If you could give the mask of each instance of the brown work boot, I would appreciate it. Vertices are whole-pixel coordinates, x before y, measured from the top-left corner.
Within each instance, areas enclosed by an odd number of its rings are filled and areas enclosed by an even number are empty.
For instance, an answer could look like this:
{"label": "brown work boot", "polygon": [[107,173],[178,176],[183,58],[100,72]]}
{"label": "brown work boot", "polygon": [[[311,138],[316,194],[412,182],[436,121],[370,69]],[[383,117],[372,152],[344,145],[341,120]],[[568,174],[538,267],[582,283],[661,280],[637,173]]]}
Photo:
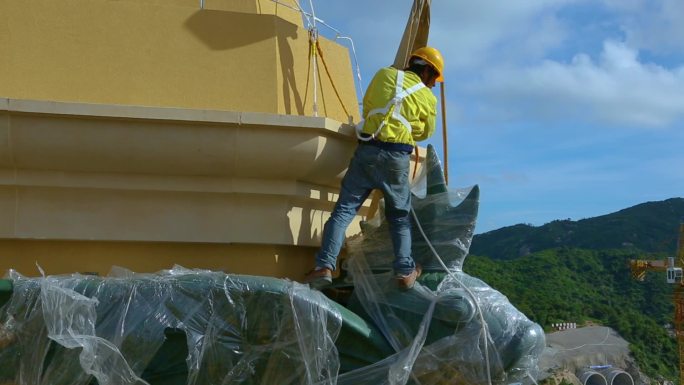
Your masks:
{"label": "brown work boot", "polygon": [[328,286],[332,284],[332,270],[325,268],[318,269],[313,269],[307,273],[304,279],[303,283],[308,284],[312,289],[319,290]]}
{"label": "brown work boot", "polygon": [[396,274],[395,279],[400,290],[408,290],[413,288],[416,280],[422,273],[422,269],[420,265],[416,265],[416,267],[410,274],[406,275]]}

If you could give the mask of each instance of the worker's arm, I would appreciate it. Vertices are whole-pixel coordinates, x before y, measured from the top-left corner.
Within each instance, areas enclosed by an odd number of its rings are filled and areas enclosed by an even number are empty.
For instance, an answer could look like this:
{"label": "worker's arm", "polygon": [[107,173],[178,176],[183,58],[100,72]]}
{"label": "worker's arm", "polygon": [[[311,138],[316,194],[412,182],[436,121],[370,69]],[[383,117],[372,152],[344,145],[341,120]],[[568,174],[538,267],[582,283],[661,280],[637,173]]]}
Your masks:
{"label": "worker's arm", "polygon": [[426,96],[421,99],[419,111],[419,121],[412,125],[412,137],[416,142],[428,139],[430,137],[434,134],[436,125],[436,99],[431,92],[425,94]]}
{"label": "worker's arm", "polygon": [[394,82],[396,78],[396,70],[388,67],[379,70],[374,76],[368,86],[363,99],[363,118],[365,118],[370,110],[383,107],[392,96],[394,89]]}

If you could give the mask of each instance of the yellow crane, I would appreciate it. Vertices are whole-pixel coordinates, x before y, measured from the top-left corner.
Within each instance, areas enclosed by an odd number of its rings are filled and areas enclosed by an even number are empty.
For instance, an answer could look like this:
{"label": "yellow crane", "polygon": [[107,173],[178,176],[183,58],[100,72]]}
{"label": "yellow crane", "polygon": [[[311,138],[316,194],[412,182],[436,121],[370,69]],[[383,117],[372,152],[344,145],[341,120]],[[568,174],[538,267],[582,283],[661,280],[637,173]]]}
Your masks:
{"label": "yellow crane", "polygon": [[680,225],[677,252],[676,257],[670,257],[664,260],[630,260],[630,265],[632,277],[640,281],[644,280],[645,276],[648,271],[665,271],[667,283],[673,284],[674,320],[674,325],[675,333],[678,345],[679,357],[679,365],[680,385],[684,385],[684,286],[682,269],[684,265],[684,221]]}

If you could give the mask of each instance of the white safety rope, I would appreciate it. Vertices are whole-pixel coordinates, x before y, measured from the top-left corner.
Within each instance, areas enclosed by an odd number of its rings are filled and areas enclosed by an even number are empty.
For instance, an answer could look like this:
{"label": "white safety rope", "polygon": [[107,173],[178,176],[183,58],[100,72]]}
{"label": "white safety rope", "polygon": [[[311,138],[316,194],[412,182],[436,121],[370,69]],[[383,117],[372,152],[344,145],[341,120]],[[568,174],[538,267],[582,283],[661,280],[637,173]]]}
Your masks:
{"label": "white safety rope", "polygon": [[344,35],[341,31],[333,27],[313,14],[313,5],[312,8],[312,13],[304,11],[298,0],[293,0],[297,6],[295,7],[277,0],[270,0],[277,4],[301,13],[307,24],[306,28],[310,30],[314,27],[315,23],[321,24],[331,30],[335,33],[335,40],[347,40],[349,43],[354,61],[356,76],[358,81],[356,85],[357,98],[359,101],[359,108],[361,110],[363,94],[363,84],[359,61],[357,56],[353,39],[349,36]]}
{"label": "white safety rope", "polygon": [[281,2],[277,0],[270,0],[273,2],[300,13],[303,15],[307,22],[307,29],[309,29],[312,25],[311,18],[311,14],[304,11],[301,7],[298,1],[299,0],[292,0],[296,3],[296,7],[294,7],[288,4]]}
{"label": "white safety rope", "polygon": [[362,101],[363,97],[363,91],[362,80],[359,63],[357,57],[353,40],[352,38],[347,36],[343,36],[338,33],[336,36],[336,39],[348,40],[350,44],[354,60],[357,80],[358,80],[356,89],[359,108],[361,111],[363,103]]}
{"label": "white safety rope", "polygon": [[313,48],[312,53],[310,56],[311,58],[313,70],[313,116],[316,117],[318,116],[317,89],[318,87],[318,70],[316,50],[315,46],[318,39],[318,30],[316,25],[316,21],[315,12],[313,6],[312,0],[309,0],[312,17],[312,26],[309,31],[310,31],[310,43]]}
{"label": "white safety rope", "polygon": [[415,211],[412,206],[411,212],[419,230],[433,254],[447,274],[457,283],[461,286],[472,299],[475,304],[476,308],[482,327],[482,335],[484,342],[484,352],[488,384],[492,385],[490,369],[491,366],[489,358],[489,342],[491,339],[486,322],[485,321],[484,316],[478,301],[473,292],[460,281],[457,277],[446,265],[443,261],[427,236],[422,227]]}

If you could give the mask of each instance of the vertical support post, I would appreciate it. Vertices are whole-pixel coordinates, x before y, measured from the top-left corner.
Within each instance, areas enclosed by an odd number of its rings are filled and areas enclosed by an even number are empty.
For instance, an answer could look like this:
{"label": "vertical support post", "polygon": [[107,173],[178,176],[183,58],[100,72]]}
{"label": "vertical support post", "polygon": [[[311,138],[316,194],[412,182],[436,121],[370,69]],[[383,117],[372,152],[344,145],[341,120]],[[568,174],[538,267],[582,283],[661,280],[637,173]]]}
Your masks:
{"label": "vertical support post", "polygon": [[675,308],[674,321],[675,333],[677,340],[679,356],[680,385],[684,385],[684,287],[681,283],[677,283],[674,289],[673,297]]}
{"label": "vertical support post", "polygon": [[[680,385],[684,385],[684,283],[680,281],[675,283],[673,297],[675,309],[674,320],[675,331],[676,335],[679,353],[679,363]],[[684,221],[680,223],[678,242],[677,255],[674,262],[675,266],[682,267],[684,263]]]}
{"label": "vertical support post", "polygon": [[318,116],[317,94],[317,76],[318,78],[317,63],[316,44],[318,37],[318,33],[316,23],[316,18],[312,0],[309,0],[312,17],[312,31],[309,37],[313,40],[311,42],[313,49],[313,53],[311,56],[313,63],[313,116],[316,117]]}
{"label": "vertical support post", "polygon": [[447,135],[446,112],[445,89],[445,82],[440,82],[441,98],[442,121],[443,135],[443,142],[444,164],[444,172],[445,182],[448,186],[448,142]]}
{"label": "vertical support post", "polygon": [[680,223],[679,235],[678,240],[677,254],[675,262],[675,266],[682,267],[684,267],[684,218]]}

